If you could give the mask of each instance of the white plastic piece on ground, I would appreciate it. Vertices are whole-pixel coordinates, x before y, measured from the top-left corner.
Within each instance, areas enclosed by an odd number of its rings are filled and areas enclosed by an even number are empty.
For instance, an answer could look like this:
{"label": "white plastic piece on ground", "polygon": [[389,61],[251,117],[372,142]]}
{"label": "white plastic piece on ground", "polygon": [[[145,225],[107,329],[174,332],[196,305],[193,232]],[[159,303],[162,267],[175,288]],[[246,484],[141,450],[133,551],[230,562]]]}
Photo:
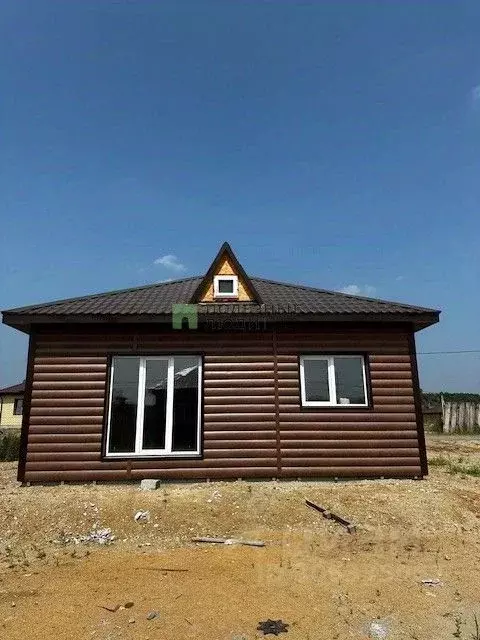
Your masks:
{"label": "white plastic piece on ground", "polygon": [[377,621],[370,624],[369,631],[369,638],[376,640],[386,640],[388,636],[388,630],[385,624],[381,622]]}
{"label": "white plastic piece on ground", "polygon": [[149,522],[150,518],[150,512],[141,510],[134,515],[134,520],[137,522]]}
{"label": "white plastic piece on ground", "polygon": [[158,489],[161,483],[161,481],[157,479],[142,479],[140,485],[140,489],[144,491],[152,491]]}
{"label": "white plastic piece on ground", "polygon": [[87,536],[86,541],[95,542],[99,544],[109,544],[113,542],[114,536],[113,536],[110,528],[105,528],[103,529],[98,529],[91,531],[89,535]]}
{"label": "white plastic piece on ground", "polygon": [[443,584],[439,579],[433,578],[435,579],[429,578],[428,579],[424,579],[420,582],[425,586],[443,586]]}
{"label": "white plastic piece on ground", "polygon": [[113,543],[115,538],[110,528],[97,528],[95,525],[88,534],[77,536],[72,536],[64,535],[62,539],[62,543],[69,543],[73,542],[74,544],[89,543],[95,543],[105,545]]}

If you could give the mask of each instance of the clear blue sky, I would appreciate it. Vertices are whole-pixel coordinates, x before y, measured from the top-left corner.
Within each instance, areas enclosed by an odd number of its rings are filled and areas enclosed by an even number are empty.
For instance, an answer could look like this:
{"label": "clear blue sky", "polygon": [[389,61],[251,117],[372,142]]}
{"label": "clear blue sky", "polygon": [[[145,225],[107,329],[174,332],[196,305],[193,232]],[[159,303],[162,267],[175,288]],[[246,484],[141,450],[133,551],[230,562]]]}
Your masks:
{"label": "clear blue sky", "polygon": [[[480,235],[480,4],[478,0],[453,2],[335,1],[179,1],[4,0],[0,10],[1,104],[0,177],[1,309],[205,272],[222,241],[229,240],[249,274],[333,289],[343,289],[443,309],[441,324],[417,334],[419,351],[480,349],[479,241]],[[476,355],[420,356],[421,385],[427,390],[480,391],[480,357]],[[3,325],[0,330],[0,384],[13,383],[24,377],[26,337]]]}

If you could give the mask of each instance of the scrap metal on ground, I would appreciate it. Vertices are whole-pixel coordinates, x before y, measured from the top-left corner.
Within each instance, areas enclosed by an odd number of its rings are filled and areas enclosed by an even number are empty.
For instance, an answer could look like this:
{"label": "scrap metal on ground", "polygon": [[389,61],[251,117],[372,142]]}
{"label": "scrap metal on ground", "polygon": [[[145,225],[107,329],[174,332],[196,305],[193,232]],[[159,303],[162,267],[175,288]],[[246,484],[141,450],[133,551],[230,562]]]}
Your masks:
{"label": "scrap metal on ground", "polygon": [[265,543],[261,541],[249,540],[245,540],[229,538],[199,537],[192,538],[192,542],[203,543],[214,543],[231,545],[232,544],[239,544],[249,546],[260,547],[264,547]]}
{"label": "scrap metal on ground", "polygon": [[342,517],[332,512],[327,509],[312,502],[305,499],[306,505],[316,510],[322,514],[326,519],[331,519],[335,521],[345,527],[350,534],[356,533],[356,528],[354,524]]}
{"label": "scrap metal on ground", "polygon": [[264,635],[271,634],[277,636],[281,633],[287,633],[288,631],[289,624],[285,623],[281,620],[273,620],[269,619],[259,623],[257,629],[258,631],[262,631]]}

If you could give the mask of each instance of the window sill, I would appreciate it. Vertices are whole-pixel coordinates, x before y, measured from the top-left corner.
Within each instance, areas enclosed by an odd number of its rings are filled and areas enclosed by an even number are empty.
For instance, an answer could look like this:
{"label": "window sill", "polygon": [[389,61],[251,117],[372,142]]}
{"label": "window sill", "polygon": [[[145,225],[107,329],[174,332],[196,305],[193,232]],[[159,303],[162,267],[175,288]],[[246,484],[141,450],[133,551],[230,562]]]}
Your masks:
{"label": "window sill", "polygon": [[185,459],[192,460],[199,460],[203,459],[203,454],[196,452],[194,453],[162,454],[153,454],[143,453],[137,454],[131,453],[105,454],[101,457],[103,461],[145,460],[181,460]]}
{"label": "window sill", "polygon": [[301,410],[312,411],[331,411],[336,412],[347,411],[370,411],[374,409],[373,405],[351,405],[353,404],[346,405],[308,405],[300,404]]}

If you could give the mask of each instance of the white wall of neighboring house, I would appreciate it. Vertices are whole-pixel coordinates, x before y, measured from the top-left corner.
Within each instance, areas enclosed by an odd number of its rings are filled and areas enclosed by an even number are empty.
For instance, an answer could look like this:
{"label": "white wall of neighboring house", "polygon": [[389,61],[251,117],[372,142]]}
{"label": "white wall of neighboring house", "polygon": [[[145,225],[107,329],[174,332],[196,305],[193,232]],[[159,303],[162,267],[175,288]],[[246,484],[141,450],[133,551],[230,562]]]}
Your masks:
{"label": "white wall of neighboring house", "polygon": [[15,405],[18,400],[21,402],[23,398],[22,394],[18,395],[6,395],[0,396],[0,430],[11,428],[20,430],[22,422],[22,414],[15,414]]}

